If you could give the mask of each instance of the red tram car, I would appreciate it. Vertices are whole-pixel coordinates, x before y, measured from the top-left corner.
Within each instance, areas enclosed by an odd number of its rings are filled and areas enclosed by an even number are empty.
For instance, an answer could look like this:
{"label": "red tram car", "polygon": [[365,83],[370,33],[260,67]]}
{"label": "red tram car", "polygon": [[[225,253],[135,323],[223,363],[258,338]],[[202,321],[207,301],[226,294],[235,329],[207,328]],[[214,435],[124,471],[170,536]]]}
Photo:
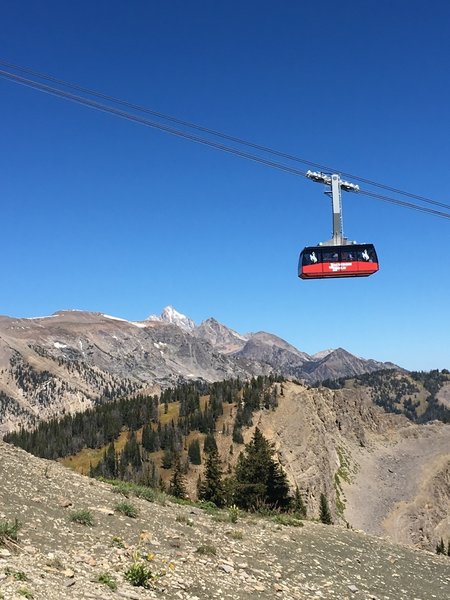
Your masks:
{"label": "red tram car", "polygon": [[379,267],[377,255],[373,244],[349,244],[351,245],[322,246],[305,247],[300,254],[298,276],[303,279],[341,278],[348,277],[365,277],[373,274],[378,271]]}

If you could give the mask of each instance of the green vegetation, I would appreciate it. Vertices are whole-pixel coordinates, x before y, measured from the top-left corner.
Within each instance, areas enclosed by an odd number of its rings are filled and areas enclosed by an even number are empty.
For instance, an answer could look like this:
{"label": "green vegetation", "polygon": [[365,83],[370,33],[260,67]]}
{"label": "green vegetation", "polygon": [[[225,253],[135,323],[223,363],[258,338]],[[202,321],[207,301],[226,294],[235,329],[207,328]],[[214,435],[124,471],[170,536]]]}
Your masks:
{"label": "green vegetation", "polygon": [[299,527],[303,527],[303,521],[298,518],[294,515],[286,514],[277,514],[271,518],[276,523],[284,526]]}
{"label": "green vegetation", "polygon": [[191,527],[193,527],[194,524],[193,521],[184,515],[177,515],[176,520],[176,522],[182,523],[187,525]]}
{"label": "green vegetation", "polygon": [[201,454],[200,443],[198,439],[195,439],[189,444],[188,449],[188,454],[190,462],[195,465],[200,465],[201,463]]}
{"label": "green vegetation", "polygon": [[29,579],[24,571],[13,571],[11,568],[7,567],[5,569],[5,575],[12,576],[15,580],[20,581],[26,581]]}
{"label": "green vegetation", "polygon": [[240,530],[232,530],[224,532],[227,534],[225,535],[227,535],[233,539],[238,540],[242,540],[244,536],[243,537],[243,532]]}
{"label": "green vegetation", "polygon": [[29,600],[33,599],[34,595],[33,594],[28,588],[22,587],[23,588],[18,588],[16,591],[17,594],[26,598]]}
{"label": "green vegetation", "polygon": [[70,515],[70,521],[81,524],[87,526],[94,526],[94,520],[92,514],[89,510],[85,509],[79,509],[81,510],[73,511]]}
{"label": "green vegetation", "polygon": [[15,518],[14,521],[2,520],[0,522],[0,546],[8,545],[8,542],[16,542],[18,538],[18,532],[21,527],[21,523]]}
{"label": "green vegetation", "polygon": [[343,490],[341,480],[349,483],[351,482],[350,465],[344,451],[340,446],[336,448],[339,459],[339,467],[334,477],[336,500],[336,509],[339,515],[343,516],[346,505],[346,501]]}
{"label": "green vegetation", "polygon": [[198,554],[207,555],[211,556],[216,555],[216,548],[215,546],[206,544],[207,545],[202,545],[198,547],[196,551]]}
{"label": "green vegetation", "polygon": [[442,536],[439,542],[436,546],[436,553],[439,554],[446,555],[450,556],[450,539],[447,544],[447,549],[443,540]]}
{"label": "green vegetation", "polygon": [[111,589],[111,590],[116,591],[117,589],[117,583],[113,576],[107,572],[103,572],[97,577],[97,581],[105,585]]}
{"label": "green vegetation", "polygon": [[129,568],[125,571],[124,576],[127,581],[132,585],[138,587],[142,587],[146,588],[150,587],[150,583],[154,576],[150,568],[141,560],[137,557],[135,557],[135,560]]}
{"label": "green vegetation", "polygon": [[131,518],[137,518],[138,514],[139,514],[138,510],[134,505],[129,502],[123,501],[124,502],[117,503],[114,508],[115,511],[123,514]]}
{"label": "green vegetation", "polygon": [[177,498],[182,499],[186,499],[187,497],[186,487],[182,470],[181,465],[180,457],[178,455],[176,458],[174,471],[169,485],[169,494]]}
{"label": "green vegetation", "polygon": [[119,480],[101,479],[103,481],[112,485],[114,493],[120,494],[127,498],[133,496],[144,499],[149,502],[156,502],[162,505],[165,504],[167,497],[163,492],[149,487],[138,485],[130,482],[126,482]]}
{"label": "green vegetation", "polygon": [[294,515],[300,519],[305,519],[307,515],[307,510],[302,498],[299,488],[296,486],[292,507]]}
{"label": "green vegetation", "polygon": [[111,546],[123,549],[126,547],[124,541],[118,536],[114,536],[112,537]]}
{"label": "green vegetation", "polygon": [[232,501],[240,508],[253,511],[265,507],[285,512],[291,508],[292,499],[289,493],[289,487],[286,475],[280,465],[273,457],[275,452],[273,446],[264,437],[258,428],[256,428],[252,440],[246,445],[244,450],[239,456],[232,482]]}
{"label": "green vegetation", "polygon": [[220,459],[217,450],[217,446],[211,449],[208,454],[205,467],[205,481],[200,480],[198,484],[198,496],[200,500],[214,503],[218,507],[223,507],[225,504],[225,492],[222,477],[222,472]]}
{"label": "green vegetation", "polygon": [[241,514],[239,509],[236,505],[232,504],[228,509],[228,513],[229,519],[231,523],[235,523],[237,522],[240,515]]}
{"label": "green vegetation", "polygon": [[320,497],[320,521],[325,524],[333,524],[332,520],[331,513],[329,509],[328,501],[325,495],[322,493]]}

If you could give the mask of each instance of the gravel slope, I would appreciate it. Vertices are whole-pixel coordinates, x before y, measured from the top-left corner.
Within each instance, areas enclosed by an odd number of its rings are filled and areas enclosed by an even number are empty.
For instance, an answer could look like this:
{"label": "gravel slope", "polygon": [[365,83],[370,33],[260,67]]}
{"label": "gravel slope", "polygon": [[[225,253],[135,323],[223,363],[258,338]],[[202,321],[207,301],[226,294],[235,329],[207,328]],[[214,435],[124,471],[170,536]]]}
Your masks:
{"label": "gravel slope", "polygon": [[[286,527],[265,519],[239,518],[237,524],[230,523],[225,514],[213,517],[194,507],[152,503],[139,499],[131,499],[140,512],[135,520],[112,511],[119,498],[108,485],[82,477],[57,464],[33,457],[21,450],[0,442],[0,519],[19,517],[23,525],[19,535],[19,547],[0,547],[0,592],[6,600],[19,599],[18,589],[26,589],[37,600],[130,598],[135,599],[164,598],[185,600],[282,598],[286,600],[317,598],[332,599],[363,598],[367,600],[444,600],[450,597],[450,559],[400,546],[354,531],[307,522],[303,527]],[[131,586],[124,578],[123,572],[132,562],[138,551],[154,573],[160,573],[149,589]],[[95,527],[88,527],[69,521],[70,511],[87,507],[95,517]],[[95,580],[105,570],[115,577],[118,587],[115,592]],[[198,548],[207,545],[216,549],[215,555],[197,553]]]}

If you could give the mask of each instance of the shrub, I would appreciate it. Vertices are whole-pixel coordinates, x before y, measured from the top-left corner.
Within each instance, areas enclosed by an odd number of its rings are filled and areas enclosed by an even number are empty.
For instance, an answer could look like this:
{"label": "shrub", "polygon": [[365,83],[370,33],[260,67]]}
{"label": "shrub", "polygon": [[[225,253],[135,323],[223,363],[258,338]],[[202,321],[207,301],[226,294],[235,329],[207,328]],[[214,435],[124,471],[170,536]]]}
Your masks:
{"label": "shrub", "polygon": [[138,510],[133,504],[124,501],[124,502],[117,503],[114,508],[116,512],[119,512],[131,518],[135,518],[139,515]]}
{"label": "shrub", "polygon": [[6,545],[8,541],[17,541],[18,537],[18,532],[21,527],[21,523],[16,519],[13,521],[4,520],[0,521],[0,546]]}
{"label": "shrub", "polygon": [[227,531],[226,534],[227,535],[233,539],[238,540],[242,540],[243,538],[243,532],[240,530],[229,530],[231,531]]}
{"label": "shrub", "polygon": [[148,567],[142,562],[136,560],[127,570],[124,574],[125,578],[132,585],[137,587],[141,587],[148,588],[153,575],[150,568]]}
{"label": "shrub", "polygon": [[104,572],[99,575],[97,579],[98,582],[103,584],[107,586],[112,590],[115,591],[117,588],[117,584],[115,580],[108,572]]}
{"label": "shrub", "polygon": [[273,521],[278,524],[285,526],[299,527],[303,527],[303,525],[302,521],[298,518],[292,515],[282,514],[278,514],[273,517]]}
{"label": "shrub", "polygon": [[196,552],[203,555],[216,555],[216,550],[215,546],[211,545],[202,545],[197,548]]}
{"label": "shrub", "polygon": [[194,524],[192,520],[184,515],[177,515],[176,518],[176,522],[184,523],[185,524],[191,527],[193,527]]}
{"label": "shrub", "polygon": [[229,518],[231,523],[236,523],[240,514],[240,509],[234,504],[228,508],[228,512]]}
{"label": "shrub", "polygon": [[94,522],[93,517],[90,511],[85,509],[80,509],[71,513],[70,517],[70,521],[78,523],[87,526],[93,526]]}

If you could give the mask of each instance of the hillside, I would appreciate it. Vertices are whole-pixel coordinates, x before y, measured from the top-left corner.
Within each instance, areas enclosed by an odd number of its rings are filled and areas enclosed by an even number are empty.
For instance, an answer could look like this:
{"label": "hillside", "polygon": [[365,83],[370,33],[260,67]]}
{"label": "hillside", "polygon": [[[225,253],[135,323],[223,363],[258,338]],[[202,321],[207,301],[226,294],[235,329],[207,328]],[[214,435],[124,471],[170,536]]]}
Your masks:
{"label": "hillside", "polygon": [[326,352],[317,356],[309,356],[278,337],[264,332],[240,334],[210,318],[199,325],[168,306],[160,316],[153,316],[143,321],[135,322],[104,314],[81,311],[60,311],[48,317],[25,319],[0,316],[0,434],[20,425],[33,426],[40,420],[87,409],[100,402],[138,393],[154,393],[183,381],[201,380],[209,382],[238,377],[245,379],[255,375],[275,373],[309,382],[359,374],[394,365],[358,358],[341,349]]}
{"label": "hillside", "polygon": [[[0,546],[0,592],[5,600],[27,597],[38,600],[127,598],[133,600],[148,598],[177,598],[184,600],[235,599],[239,600],[280,598],[284,600],[365,598],[398,600],[427,599],[445,600],[449,593],[449,558],[400,546],[352,530],[307,522],[301,527],[286,526],[268,519],[241,516],[232,524],[226,511],[213,511],[211,515],[196,507],[177,505],[158,496],[152,502],[132,497],[128,499],[138,510],[137,518],[130,518],[113,509],[122,498],[109,485],[80,476],[55,463],[33,457],[21,450],[0,442],[0,521],[19,519],[22,524],[17,543]],[[123,575],[137,559],[157,576],[151,581],[149,589],[131,586]],[[71,521],[70,514],[81,509],[90,510],[95,524],[91,527]],[[98,579],[118,585],[115,592]]]}
{"label": "hillside", "polygon": [[170,403],[157,405],[157,399],[138,399],[103,405],[74,419],[66,417],[59,423],[42,424],[34,434],[23,433],[17,439],[24,447],[47,457],[64,457],[64,464],[80,472],[120,478],[159,487],[162,481],[167,485],[173,474],[173,457],[178,454],[186,468],[187,489],[191,498],[195,498],[198,476],[204,477],[205,452],[200,465],[190,464],[187,449],[195,439],[203,446],[207,433],[214,431],[224,473],[231,474],[245,442],[249,442],[256,425],[274,445],[278,459],[286,471],[292,490],[298,485],[310,518],[318,518],[321,493],[327,497],[335,522],[433,551],[440,538],[449,539],[448,508],[450,504],[449,469],[450,451],[450,426],[442,423],[414,424],[401,415],[387,413],[371,401],[370,394],[365,388],[332,390],[324,388],[312,388],[292,382],[274,383],[272,379],[259,378],[250,383],[226,382],[215,384],[201,393],[192,385],[184,385],[162,395]]}
{"label": "hillside", "polygon": [[398,414],[403,414],[414,422],[423,423],[437,419],[450,424],[450,372],[446,369],[427,372],[408,372],[396,369],[384,369],[351,377],[344,377],[333,380],[327,379],[321,383],[331,389],[347,388],[346,389],[364,390],[373,402],[387,411]]}

